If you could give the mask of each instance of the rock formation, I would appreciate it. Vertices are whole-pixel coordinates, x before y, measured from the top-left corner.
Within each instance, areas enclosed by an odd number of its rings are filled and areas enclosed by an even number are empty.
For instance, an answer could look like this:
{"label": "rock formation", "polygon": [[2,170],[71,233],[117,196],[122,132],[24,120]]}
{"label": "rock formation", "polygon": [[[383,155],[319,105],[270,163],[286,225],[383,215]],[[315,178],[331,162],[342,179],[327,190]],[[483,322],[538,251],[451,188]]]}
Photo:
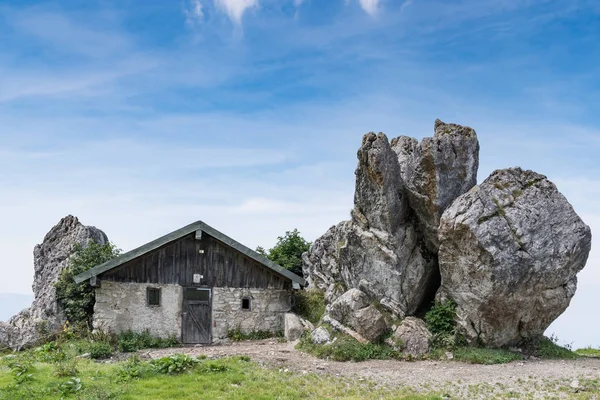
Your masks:
{"label": "rock formation", "polygon": [[8,323],[0,322],[0,347],[4,346],[17,349],[32,345],[39,341],[43,330],[51,334],[60,330],[65,319],[57,304],[56,295],[54,284],[58,279],[62,270],[68,265],[69,258],[73,251],[75,244],[86,245],[90,240],[102,244],[109,243],[106,234],[97,228],[81,224],[77,218],[70,215],[63,219],[46,234],[42,243],[36,246],[34,250],[34,282],[32,287],[34,292],[34,300],[30,308],[22,311],[10,319]]}
{"label": "rock formation", "polygon": [[452,124],[445,124],[438,120],[435,125],[435,136],[421,141],[405,137],[394,139],[391,146],[386,135],[370,133],[364,136],[358,155],[356,174],[355,206],[350,220],[333,227],[313,244],[309,252],[304,257],[304,274],[312,285],[326,291],[326,302],[331,303],[349,288],[359,289],[390,312],[399,317],[412,314],[435,293],[437,267],[437,222],[446,206],[454,199],[474,185],[477,171],[479,146],[475,132],[471,129]]}
{"label": "rock formation", "polygon": [[[433,137],[420,141],[403,135],[390,142],[384,134],[366,134],[359,150],[354,203],[350,221],[345,221],[329,229],[303,256],[303,271],[309,285],[325,291],[326,314],[323,320],[363,340],[375,337],[369,330],[378,319],[374,311],[390,312],[395,318],[410,316],[431,303],[436,292],[439,300],[450,299],[457,303],[457,327],[470,342],[492,346],[512,345],[542,334],[552,321],[566,309],[575,291],[577,273],[585,266],[591,243],[590,230],[578,217],[568,202],[544,176],[517,168],[497,171],[476,187],[479,145],[474,129],[436,120]],[[415,352],[421,351],[427,331],[413,324],[407,326],[408,333],[419,332],[420,336]],[[369,310],[369,318],[358,318],[358,310]],[[355,306],[346,307],[350,298]]]}
{"label": "rock formation", "polygon": [[454,301],[457,305],[457,323],[461,331],[471,343],[481,343],[491,346],[515,345],[526,339],[538,336],[567,308],[576,290],[577,274],[585,265],[591,245],[591,232],[556,188],[545,176],[518,168],[494,171],[482,184],[455,200],[442,216],[439,235],[440,242],[439,261],[442,279],[440,296]]}
{"label": "rock formation", "polygon": [[387,339],[387,343],[398,350],[400,353],[417,357],[428,353],[430,349],[430,340],[432,336],[423,320],[413,317],[406,317],[401,323],[393,332],[390,338]]}

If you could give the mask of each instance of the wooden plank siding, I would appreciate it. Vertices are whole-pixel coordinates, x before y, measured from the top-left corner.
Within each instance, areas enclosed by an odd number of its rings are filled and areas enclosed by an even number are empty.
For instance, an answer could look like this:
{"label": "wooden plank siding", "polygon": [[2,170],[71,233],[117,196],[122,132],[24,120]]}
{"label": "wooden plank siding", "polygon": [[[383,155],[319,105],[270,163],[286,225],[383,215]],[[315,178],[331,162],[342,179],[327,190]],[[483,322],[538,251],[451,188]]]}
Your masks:
{"label": "wooden plank siding", "polygon": [[[203,234],[201,241],[195,238],[194,232],[113,269],[99,275],[100,280],[120,282],[152,283],[163,284],[178,284],[182,286],[234,287],[243,288],[258,288],[291,289],[291,281],[275,273],[261,264],[217,240],[207,234]],[[193,274],[199,274],[204,276],[200,284],[193,284]],[[204,253],[200,254],[201,249]]]}

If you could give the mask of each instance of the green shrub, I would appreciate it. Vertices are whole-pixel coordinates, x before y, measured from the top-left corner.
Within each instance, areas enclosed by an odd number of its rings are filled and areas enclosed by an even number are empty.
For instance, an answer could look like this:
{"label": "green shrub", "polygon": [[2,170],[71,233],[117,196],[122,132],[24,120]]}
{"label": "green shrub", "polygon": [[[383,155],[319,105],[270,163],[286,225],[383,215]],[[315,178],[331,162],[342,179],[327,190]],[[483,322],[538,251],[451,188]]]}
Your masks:
{"label": "green shrub", "polygon": [[311,243],[306,241],[300,234],[299,230],[295,229],[292,231],[286,231],[284,236],[278,237],[278,240],[275,246],[267,251],[263,247],[258,247],[256,251],[265,256],[270,260],[284,268],[300,276],[303,274],[302,267],[302,254],[309,250]]}
{"label": "green shrub", "polygon": [[177,346],[179,343],[176,337],[172,335],[167,338],[162,338],[154,336],[147,330],[140,332],[134,332],[130,330],[118,335],[117,341],[117,345],[120,352],[135,352],[142,349],[153,348],[165,348]]}
{"label": "green shrub", "polygon": [[73,377],[68,380],[60,384],[58,388],[59,390],[62,395],[68,395],[77,393],[82,390],[83,386],[81,379],[74,377]]}
{"label": "green shrub", "polygon": [[600,349],[594,349],[592,346],[576,350],[575,353],[581,356],[596,358],[600,358]]}
{"label": "green shrub", "polygon": [[335,340],[328,344],[315,344],[308,335],[303,336],[296,348],[316,356],[323,359],[330,359],[336,361],[354,361],[358,362],[373,359],[397,359],[401,358],[401,354],[396,351],[391,347],[385,344],[373,343],[361,343],[349,336],[337,333],[334,337]]}
{"label": "green shrub", "polygon": [[454,336],[455,330],[456,304],[452,301],[449,300],[441,303],[437,301],[432,308],[425,315],[425,320],[432,335],[445,336]]}
{"label": "green shrub", "polygon": [[325,306],[324,293],[317,289],[310,289],[308,290],[304,290],[298,291],[293,294],[294,304],[292,311],[303,318],[315,324],[319,322],[325,311]]}
{"label": "green shrub", "polygon": [[122,364],[117,372],[118,377],[120,382],[126,382],[135,379],[139,379],[142,375],[142,364],[137,356],[135,354]]}
{"label": "green shrub", "polygon": [[110,343],[104,342],[89,342],[89,354],[92,359],[102,359],[109,358],[113,353],[113,348]]}
{"label": "green shrub", "polygon": [[92,322],[93,310],[95,302],[95,295],[93,287],[87,281],[80,284],[75,283],[74,278],[75,276],[96,266],[112,259],[120,254],[120,250],[110,243],[104,245],[98,244],[90,240],[85,247],[77,244],[67,266],[61,273],[58,280],[55,284],[57,298],[69,322],[75,326],[82,324],[86,325],[89,330],[92,330]]}
{"label": "green shrub", "polygon": [[193,368],[199,361],[195,358],[184,354],[175,354],[169,356],[154,360],[150,363],[153,369],[157,372],[163,374],[178,374]]}
{"label": "green shrub", "polygon": [[54,342],[49,342],[39,347],[34,350],[36,359],[42,362],[51,363],[55,363],[64,360],[66,356],[61,346]]}
{"label": "green shrub", "polygon": [[65,359],[57,363],[56,362],[54,374],[58,377],[75,377],[78,373],[77,365],[74,359]]}
{"label": "green shrub", "polygon": [[264,331],[261,330],[253,331],[247,333],[243,333],[239,327],[232,330],[227,330],[227,338],[235,342],[247,340],[259,340],[277,337],[284,333],[279,331],[278,332]]}
{"label": "green shrub", "polygon": [[22,385],[26,383],[30,382],[34,380],[34,370],[32,362],[22,357],[18,358],[16,357],[13,359],[9,359],[7,365],[10,370],[16,385]]}

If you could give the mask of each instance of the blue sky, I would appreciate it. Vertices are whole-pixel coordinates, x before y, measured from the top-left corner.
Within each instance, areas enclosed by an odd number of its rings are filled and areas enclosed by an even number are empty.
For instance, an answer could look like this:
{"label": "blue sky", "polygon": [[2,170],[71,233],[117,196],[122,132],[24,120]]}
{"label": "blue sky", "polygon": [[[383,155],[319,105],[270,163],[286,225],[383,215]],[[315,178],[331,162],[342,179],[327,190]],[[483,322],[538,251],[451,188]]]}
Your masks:
{"label": "blue sky", "polygon": [[[63,215],[74,214],[86,224],[99,226],[125,251],[199,218],[252,247],[273,245],[278,235],[297,227],[311,241],[348,215],[352,205],[356,152],[365,131],[384,131],[390,138],[403,134],[419,138],[432,135],[434,118],[472,126],[478,133],[481,145],[480,182],[494,169],[519,165],[547,175],[554,181],[594,232],[600,228],[600,28],[600,2],[589,0],[402,1],[384,0],[257,0],[101,1],[0,2],[0,187],[0,250],[3,254],[1,292],[29,293],[32,279],[32,248]],[[600,345],[600,325],[589,326],[600,285],[599,243],[597,239],[587,267],[580,275],[580,288],[571,308],[552,327],[561,338],[582,345]]]}

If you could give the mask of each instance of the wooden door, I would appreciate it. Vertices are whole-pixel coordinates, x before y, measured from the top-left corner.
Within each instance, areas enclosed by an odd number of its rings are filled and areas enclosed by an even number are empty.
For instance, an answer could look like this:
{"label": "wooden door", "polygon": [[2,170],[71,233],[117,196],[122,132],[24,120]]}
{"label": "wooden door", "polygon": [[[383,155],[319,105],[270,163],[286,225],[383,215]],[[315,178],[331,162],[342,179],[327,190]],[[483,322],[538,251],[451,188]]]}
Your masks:
{"label": "wooden door", "polygon": [[211,344],[211,289],[203,288],[184,288],[184,292],[182,310],[182,341],[186,344]]}

